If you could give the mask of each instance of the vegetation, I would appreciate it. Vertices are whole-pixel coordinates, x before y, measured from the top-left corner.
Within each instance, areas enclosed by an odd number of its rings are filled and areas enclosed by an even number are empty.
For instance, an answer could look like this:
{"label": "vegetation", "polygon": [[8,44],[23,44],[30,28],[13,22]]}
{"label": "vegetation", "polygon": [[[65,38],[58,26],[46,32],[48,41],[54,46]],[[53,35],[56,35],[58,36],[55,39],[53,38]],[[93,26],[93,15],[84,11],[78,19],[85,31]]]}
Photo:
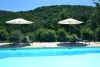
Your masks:
{"label": "vegetation", "polygon": [[[85,23],[79,25],[75,25],[71,26],[71,30],[70,33],[71,33],[70,35],[74,34],[78,36],[82,36],[80,37],[84,39],[91,40],[89,41],[95,40],[94,34],[95,35],[98,37],[97,40],[100,41],[99,34],[100,29],[99,28],[100,22],[99,24],[100,20],[100,5],[97,1],[96,3],[95,1],[96,7],[89,6],[85,6],[75,5],[74,6],[70,5],[61,5],[49,6],[45,6],[37,8],[33,10],[27,11],[14,12],[8,11],[4,11],[0,10],[0,41],[4,41],[19,42],[23,41],[23,36],[28,35],[31,40],[36,41],[46,42],[59,41],[67,41],[67,38],[70,38],[69,34],[66,32],[69,32],[69,25],[62,25],[56,24],[59,22],[57,21],[63,20],[69,18],[75,18],[73,19],[79,20]],[[5,22],[9,20],[15,19],[17,18],[21,18],[34,22],[33,24],[29,25],[20,25],[20,28],[20,32],[17,32],[18,30],[19,29],[18,27],[19,25],[17,25],[5,24]],[[17,31],[15,32],[13,31]],[[14,40],[16,41],[13,41]]]}
{"label": "vegetation", "polygon": [[99,41],[100,41],[100,28],[99,26],[96,30],[95,37],[96,35],[96,40]]}
{"label": "vegetation", "polygon": [[0,30],[0,41],[8,41],[9,35],[8,37],[8,32],[7,32],[4,30]]}
{"label": "vegetation", "polygon": [[19,31],[15,31],[11,32],[9,40],[11,42],[18,43],[22,41],[22,39],[24,39],[21,32]]}
{"label": "vegetation", "polygon": [[36,31],[35,36],[36,34],[36,38],[38,41],[47,42],[51,42],[56,41],[56,34],[54,30],[48,30],[44,29],[40,29]]}
{"label": "vegetation", "polygon": [[59,29],[57,32],[57,40],[61,42],[65,42],[68,41],[68,33],[63,29]]}
{"label": "vegetation", "polygon": [[87,40],[93,41],[93,38],[96,38],[94,36],[94,32],[89,28],[85,29],[85,28],[81,30],[81,35],[82,39]]}

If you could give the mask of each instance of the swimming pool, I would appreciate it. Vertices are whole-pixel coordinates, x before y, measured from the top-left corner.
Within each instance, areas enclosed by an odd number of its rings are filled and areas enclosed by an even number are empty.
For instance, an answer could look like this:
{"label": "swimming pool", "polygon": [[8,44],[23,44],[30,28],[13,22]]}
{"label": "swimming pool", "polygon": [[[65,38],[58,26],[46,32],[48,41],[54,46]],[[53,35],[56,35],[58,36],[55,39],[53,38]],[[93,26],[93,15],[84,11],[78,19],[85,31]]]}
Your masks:
{"label": "swimming pool", "polygon": [[89,47],[86,47],[82,48],[15,48],[11,49],[13,48],[0,49],[0,67],[100,67],[100,49],[99,47],[95,47],[87,48]]}

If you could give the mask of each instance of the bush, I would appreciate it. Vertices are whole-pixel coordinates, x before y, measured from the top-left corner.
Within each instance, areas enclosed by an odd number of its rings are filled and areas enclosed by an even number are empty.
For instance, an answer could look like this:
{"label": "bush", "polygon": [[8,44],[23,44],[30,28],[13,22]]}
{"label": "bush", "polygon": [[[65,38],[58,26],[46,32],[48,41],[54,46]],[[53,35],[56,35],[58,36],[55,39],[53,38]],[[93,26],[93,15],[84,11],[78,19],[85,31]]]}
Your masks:
{"label": "bush", "polygon": [[73,38],[78,35],[75,34],[73,34],[68,37],[72,39],[73,39]]}
{"label": "bush", "polygon": [[64,42],[68,41],[68,33],[63,29],[59,29],[57,32],[57,41]]}
{"label": "bush", "polygon": [[4,30],[0,30],[0,41],[7,41],[9,37],[7,32]]}
{"label": "bush", "polygon": [[10,42],[18,43],[22,41],[23,37],[22,33],[19,31],[15,31],[11,32],[9,40],[10,40]]}
{"label": "bush", "polygon": [[36,38],[33,32],[31,33],[32,32],[28,33],[29,39],[32,41],[36,41]]}
{"label": "bush", "polygon": [[93,31],[89,28],[85,28],[81,30],[81,35],[82,39],[87,40],[88,40],[92,41],[94,37],[94,35]]}
{"label": "bush", "polygon": [[95,37],[97,41],[100,41],[100,28],[99,26],[96,30],[96,34],[95,35],[97,36]]}
{"label": "bush", "polygon": [[35,34],[37,41],[46,42],[52,42],[56,41],[56,34],[54,30],[48,30],[44,29],[40,29],[36,31]]}

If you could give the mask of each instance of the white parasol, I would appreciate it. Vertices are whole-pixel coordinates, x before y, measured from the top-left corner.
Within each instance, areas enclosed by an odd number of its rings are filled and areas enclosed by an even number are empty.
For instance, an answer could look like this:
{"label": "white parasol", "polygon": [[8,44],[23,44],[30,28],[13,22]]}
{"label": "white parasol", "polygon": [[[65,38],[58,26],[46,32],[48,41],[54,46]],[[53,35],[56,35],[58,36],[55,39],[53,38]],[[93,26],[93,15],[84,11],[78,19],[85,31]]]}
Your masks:
{"label": "white parasol", "polygon": [[[79,24],[83,23],[83,22],[70,18],[63,20],[58,22],[58,24],[67,24],[71,25],[75,24]],[[70,31],[70,28],[69,26],[69,30]],[[71,33],[69,32],[69,34]]]}

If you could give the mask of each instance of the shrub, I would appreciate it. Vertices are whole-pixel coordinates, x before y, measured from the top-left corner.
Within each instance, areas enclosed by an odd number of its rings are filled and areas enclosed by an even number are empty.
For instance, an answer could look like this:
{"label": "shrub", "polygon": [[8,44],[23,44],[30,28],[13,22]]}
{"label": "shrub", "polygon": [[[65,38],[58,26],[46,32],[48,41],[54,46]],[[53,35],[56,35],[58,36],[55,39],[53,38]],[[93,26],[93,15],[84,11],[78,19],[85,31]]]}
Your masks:
{"label": "shrub", "polygon": [[64,42],[68,41],[68,33],[63,29],[59,29],[57,32],[57,41]]}
{"label": "shrub", "polygon": [[35,34],[37,40],[43,42],[52,42],[56,41],[56,34],[54,30],[48,30],[44,29],[40,29],[36,31]]}
{"label": "shrub", "polygon": [[28,35],[30,40],[32,41],[36,41],[36,38],[33,31],[31,34],[31,32],[26,35]]}
{"label": "shrub", "polygon": [[9,37],[7,32],[4,30],[0,30],[0,41],[7,41]]}
{"label": "shrub", "polygon": [[92,41],[94,36],[92,35],[94,35],[93,31],[89,28],[85,28],[81,30],[81,35],[82,39],[88,40]]}
{"label": "shrub", "polygon": [[95,32],[96,37],[95,37],[97,41],[100,41],[100,28],[99,26],[96,30],[96,34]]}
{"label": "shrub", "polygon": [[15,31],[11,32],[9,40],[10,40],[10,42],[18,43],[21,42],[22,38],[23,40],[23,36],[21,32],[19,31]]}
{"label": "shrub", "polygon": [[68,37],[72,39],[74,36],[78,36],[75,34],[73,34]]}
{"label": "shrub", "polygon": [[41,41],[41,34],[44,30],[45,29],[40,29],[35,31],[36,41]]}

